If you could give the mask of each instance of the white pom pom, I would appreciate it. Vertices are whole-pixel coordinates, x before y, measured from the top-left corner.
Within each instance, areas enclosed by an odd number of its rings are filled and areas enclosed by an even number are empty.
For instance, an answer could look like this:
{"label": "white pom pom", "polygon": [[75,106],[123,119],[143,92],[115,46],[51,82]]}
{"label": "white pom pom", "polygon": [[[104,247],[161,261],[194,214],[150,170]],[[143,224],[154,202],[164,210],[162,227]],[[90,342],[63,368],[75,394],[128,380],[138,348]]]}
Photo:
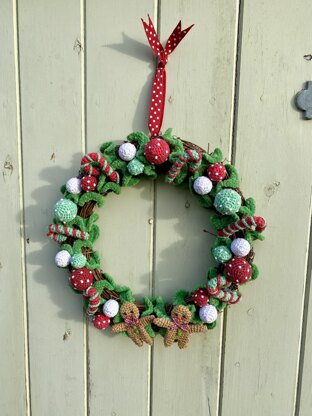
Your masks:
{"label": "white pom pom", "polygon": [[78,194],[81,192],[81,188],[80,179],[75,177],[74,177],[70,179],[66,182],[66,189],[69,193],[74,194]]}
{"label": "white pom pom", "polygon": [[120,158],[121,159],[125,161],[131,161],[135,156],[137,151],[135,145],[129,142],[125,143],[124,143],[120,146],[118,150],[118,154]]}
{"label": "white pom pom", "polygon": [[62,250],[58,252],[55,257],[55,263],[58,267],[62,267],[63,268],[68,266],[70,262],[71,257],[70,253],[66,250]]}
{"label": "white pom pom", "polygon": [[193,188],[197,194],[202,195],[208,194],[212,189],[213,185],[211,181],[208,177],[202,176],[200,176],[195,180],[193,184]]}
{"label": "white pom pom", "polygon": [[231,250],[235,256],[240,257],[245,257],[250,252],[251,248],[250,244],[249,243],[246,239],[242,238],[237,238],[233,240],[231,244]]}
{"label": "white pom pom", "polygon": [[202,321],[209,324],[214,322],[217,318],[217,314],[218,314],[216,307],[212,305],[208,304],[200,308],[199,312],[199,316]]}
{"label": "white pom pom", "polygon": [[110,299],[108,300],[107,300],[103,306],[103,312],[107,317],[111,318],[116,316],[119,310],[119,304],[116,300]]}

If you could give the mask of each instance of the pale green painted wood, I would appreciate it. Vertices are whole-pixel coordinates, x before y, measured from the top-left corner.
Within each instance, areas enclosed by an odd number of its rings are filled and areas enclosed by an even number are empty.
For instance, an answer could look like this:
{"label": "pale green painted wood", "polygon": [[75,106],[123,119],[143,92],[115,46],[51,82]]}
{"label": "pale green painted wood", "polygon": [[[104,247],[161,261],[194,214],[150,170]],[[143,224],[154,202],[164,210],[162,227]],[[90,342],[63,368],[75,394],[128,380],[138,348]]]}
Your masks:
{"label": "pale green painted wood", "polygon": [[68,275],[67,271],[57,269],[54,264],[54,256],[58,248],[57,244],[47,241],[45,234],[46,225],[51,222],[53,205],[61,196],[59,186],[77,173],[81,153],[81,81],[80,56],[73,47],[80,34],[80,5],[78,1],[67,1],[57,0],[52,2],[28,1],[19,1],[19,20],[23,145],[23,163],[25,183],[25,218],[26,236],[28,240],[26,256],[28,292],[31,399],[32,416],[51,415],[83,415],[85,406],[85,387],[84,372],[85,356],[82,302],[80,297],[74,296],[67,283]]}
{"label": "pale green painted wood", "polygon": [[304,286],[306,277],[306,260],[310,221],[311,175],[311,123],[304,121],[292,104],[295,93],[301,88],[304,81],[311,78],[311,65],[303,57],[311,47],[312,33],[307,23],[312,17],[312,7],[310,2],[259,2],[245,1],[243,11],[240,80],[238,103],[237,143],[235,160],[242,179],[242,188],[246,196],[252,195],[258,202],[257,212],[265,217],[269,223],[266,243],[257,243],[255,263],[259,265],[261,273],[260,279],[243,288],[243,301],[229,311],[227,320],[222,411],[223,416],[246,415],[294,415],[301,330]]}
{"label": "pale green painted wood", "polygon": [[[182,29],[195,22],[194,27],[170,57],[167,67],[167,100],[163,128],[174,127],[174,133],[207,149],[209,143],[211,152],[216,146],[220,146],[227,159],[231,151],[231,129],[233,94],[233,79],[235,60],[237,7],[235,1],[207,2],[172,1],[161,3],[160,16],[160,25],[161,39],[165,42],[179,19],[182,18]],[[179,288],[192,289],[198,284],[205,282],[208,268],[214,264],[210,252],[210,248],[216,238],[202,231],[206,229],[212,231],[210,224],[211,211],[200,208],[197,200],[187,191],[183,191],[162,184],[157,185],[156,216],[155,293],[164,295],[167,302]],[[170,415],[218,415],[218,410],[221,344],[222,316],[220,316],[217,328],[204,335],[193,335],[187,351],[180,351],[175,344],[169,350],[164,348],[162,339],[158,339],[155,346],[153,364],[153,416]]]}
{"label": "pale green painted wood", "polygon": [[0,106],[1,148],[0,154],[1,174],[0,183],[1,232],[5,239],[1,245],[0,270],[0,312],[1,316],[0,323],[0,399],[1,415],[6,416],[27,414],[27,400],[26,365],[24,352],[27,341],[25,337],[24,318],[23,268],[24,262],[22,255],[22,236],[20,227],[22,220],[22,207],[20,203],[20,187],[19,180],[21,173],[19,165],[19,148],[17,114],[16,95],[15,57],[16,53],[14,37],[14,13],[12,2],[6,0],[0,3],[0,37],[1,41],[0,56]]}
{"label": "pale green painted wood", "polygon": [[[87,151],[96,151],[102,143],[109,140],[120,141],[125,140],[127,135],[136,130],[146,130],[147,112],[150,90],[149,76],[152,66],[152,55],[146,45],[144,32],[140,19],[149,13],[153,16],[154,5],[152,1],[133,0],[130,7],[128,1],[98,1],[89,2],[86,9],[87,93]],[[153,216],[153,184],[148,181],[138,187],[131,189],[123,189],[120,196],[108,195],[100,220],[101,236],[96,245],[101,255],[103,270],[111,274],[117,282],[130,286],[140,300],[144,294],[151,294],[152,236],[153,225],[148,222]],[[102,333],[94,328],[91,323],[88,334],[89,358],[88,363],[89,385],[89,407],[91,416],[108,415],[149,415],[150,347],[146,346],[138,348],[127,338],[106,331]]]}

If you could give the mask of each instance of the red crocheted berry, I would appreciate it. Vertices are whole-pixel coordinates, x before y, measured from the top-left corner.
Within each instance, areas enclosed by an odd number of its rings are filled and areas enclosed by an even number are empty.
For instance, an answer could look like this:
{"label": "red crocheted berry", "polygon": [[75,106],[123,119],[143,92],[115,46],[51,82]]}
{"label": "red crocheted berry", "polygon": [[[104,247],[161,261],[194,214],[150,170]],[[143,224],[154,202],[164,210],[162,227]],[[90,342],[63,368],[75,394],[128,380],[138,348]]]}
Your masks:
{"label": "red crocheted berry", "polygon": [[170,148],[168,144],[164,139],[158,138],[154,138],[149,141],[145,146],[144,150],[144,154],[149,163],[157,165],[160,164],[164,163],[168,158],[170,153]]}
{"label": "red crocheted berry", "polygon": [[250,265],[244,258],[234,257],[226,263],[225,268],[225,273],[227,280],[228,280],[235,283],[241,284],[245,283],[251,278],[252,274],[252,269]]}
{"label": "red crocheted berry", "polygon": [[81,183],[80,184],[82,189],[86,192],[94,191],[96,189],[97,185],[97,180],[94,176],[88,175],[86,176],[85,176],[81,179]]}
{"label": "red crocheted berry", "polygon": [[207,168],[207,170],[208,176],[211,181],[218,182],[222,181],[227,175],[227,172],[225,166],[220,163],[215,163],[211,165]]}
{"label": "red crocheted berry", "polygon": [[87,268],[83,268],[77,269],[72,272],[70,279],[70,283],[73,288],[79,291],[81,291],[85,290],[90,286],[92,285],[93,281],[93,276],[92,271]]}
{"label": "red crocheted berry", "polygon": [[194,293],[192,297],[194,304],[200,307],[202,307],[208,304],[209,299],[207,291],[203,289],[197,289]]}
{"label": "red crocheted berry", "polygon": [[109,318],[103,314],[98,314],[93,318],[93,322],[94,326],[98,329],[103,330],[107,327],[109,326],[110,322],[110,318]]}

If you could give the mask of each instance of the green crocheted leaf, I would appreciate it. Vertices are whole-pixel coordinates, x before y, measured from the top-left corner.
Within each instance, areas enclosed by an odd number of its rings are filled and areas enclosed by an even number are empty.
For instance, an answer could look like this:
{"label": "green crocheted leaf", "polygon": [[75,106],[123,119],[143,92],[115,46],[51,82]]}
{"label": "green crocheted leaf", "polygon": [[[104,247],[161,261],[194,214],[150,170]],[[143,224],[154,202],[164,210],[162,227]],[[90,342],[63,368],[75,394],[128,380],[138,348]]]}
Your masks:
{"label": "green crocheted leaf", "polygon": [[60,247],[61,250],[65,250],[69,252],[70,255],[73,255],[74,253],[73,247],[69,244],[62,244]]}
{"label": "green crocheted leaf", "polygon": [[89,231],[89,241],[93,243],[97,240],[100,234],[100,230],[98,226],[95,224],[94,223]]}
{"label": "green crocheted leaf", "polygon": [[172,128],[168,128],[162,135],[163,138],[167,141],[171,140],[172,138],[172,130],[173,130]]}
{"label": "green crocheted leaf", "polygon": [[114,287],[109,281],[105,280],[98,280],[100,281],[96,281],[92,286],[97,290],[97,292],[101,294],[104,289],[113,290],[114,290]]}
{"label": "green crocheted leaf", "polygon": [[251,280],[254,280],[258,278],[259,274],[259,270],[257,266],[255,265],[257,264],[252,263],[254,264],[251,264],[252,271],[252,275]]}
{"label": "green crocheted leaf", "polygon": [[106,175],[105,175],[101,173],[99,177],[99,178],[97,186],[97,192],[102,193],[103,193],[103,187],[106,181]]}
{"label": "green crocheted leaf", "polygon": [[181,305],[186,305],[185,298],[188,294],[188,292],[184,290],[180,290],[174,294],[172,305],[173,304],[174,306]]}
{"label": "green crocheted leaf", "polygon": [[71,221],[69,223],[68,221],[66,225],[70,227],[72,226],[76,226],[83,231],[87,231],[87,224],[85,220],[78,215]]}
{"label": "green crocheted leaf", "polygon": [[240,182],[237,170],[236,169],[233,165],[229,164],[225,164],[225,167],[228,173],[228,178],[224,180],[221,182],[222,186],[222,187],[231,188],[238,188],[240,184]]}
{"label": "green crocheted leaf", "polygon": [[143,146],[149,141],[149,137],[143,132],[139,131],[131,133],[127,136],[127,140],[131,142],[135,142],[139,143],[140,146]]}
{"label": "green crocheted leaf", "polygon": [[211,280],[209,279],[214,278],[218,275],[218,271],[216,267],[212,267],[208,269],[207,276],[207,280]]}
{"label": "green crocheted leaf", "polygon": [[231,215],[229,215],[220,217],[220,215],[212,215],[210,218],[212,224],[217,230],[221,230],[222,229],[233,222],[236,222],[239,218],[239,216],[235,214]]}
{"label": "green crocheted leaf", "polygon": [[116,144],[115,144],[112,142],[107,142],[103,144],[102,145],[100,148],[100,152],[105,155],[111,154],[115,154]]}
{"label": "green crocheted leaf", "polygon": [[134,177],[127,172],[123,175],[122,181],[122,185],[127,187],[131,187],[136,185],[140,182],[140,178],[136,177]]}
{"label": "green crocheted leaf", "polygon": [[223,157],[221,150],[218,148],[216,148],[213,152],[212,154],[204,153],[202,155],[203,161],[210,163],[208,164],[218,163],[222,161]]}
{"label": "green crocheted leaf", "polygon": [[145,309],[142,313],[141,315],[142,317],[147,316],[152,314],[153,312],[154,306],[153,308],[153,303],[149,298],[145,296],[144,298],[145,304]]}
{"label": "green crocheted leaf", "polygon": [[100,262],[99,255],[96,251],[96,253],[91,253],[89,261],[86,262],[86,267],[92,270],[100,268]]}
{"label": "green crocheted leaf", "polygon": [[216,247],[221,246],[225,246],[230,247],[232,240],[230,238],[222,237],[217,237],[211,249],[211,250]]}
{"label": "green crocheted leaf", "polygon": [[87,230],[90,230],[95,222],[99,219],[99,215],[96,213],[92,213],[94,214],[90,214],[92,215],[86,219],[86,226]]}
{"label": "green crocheted leaf", "polygon": [[145,328],[148,334],[153,338],[155,338],[156,334],[152,328],[150,324],[145,327]]}
{"label": "green crocheted leaf", "polygon": [[245,200],[245,205],[241,206],[238,212],[244,216],[253,216],[255,213],[255,208],[256,210],[255,204],[255,200],[254,202],[253,198],[249,198]]}
{"label": "green crocheted leaf", "polygon": [[194,314],[193,318],[191,322],[194,324],[202,324],[203,322],[199,317],[197,313],[194,313]]}
{"label": "green crocheted leaf", "polygon": [[105,184],[103,188],[103,193],[105,193],[111,191],[117,194],[117,195],[121,193],[121,186],[118,184],[113,182],[109,182]]}
{"label": "green crocheted leaf", "polygon": [[117,170],[125,171],[124,170],[126,169],[127,163],[127,162],[120,159],[116,159],[112,161],[111,164],[112,169]]}
{"label": "green crocheted leaf", "polygon": [[212,323],[210,324],[207,324],[208,329],[210,330],[216,327],[217,325],[217,320]]}
{"label": "green crocheted leaf", "polygon": [[84,204],[90,201],[95,201],[99,207],[102,207],[104,204],[104,197],[101,195],[95,192],[86,192],[80,197],[78,205],[81,206],[86,205]]}
{"label": "green crocheted leaf", "polygon": [[83,247],[92,248],[92,243],[88,240],[85,241],[81,240],[76,240],[73,244],[73,251],[75,254],[80,253]]}
{"label": "green crocheted leaf", "polygon": [[150,177],[150,179],[156,179],[157,177],[157,173],[155,171],[155,166],[150,165],[146,165],[145,167],[144,165],[144,174]]}
{"label": "green crocheted leaf", "polygon": [[258,239],[262,241],[265,239],[265,238],[262,233],[261,233],[257,231],[249,230],[245,232],[245,237],[250,244],[252,244],[253,241]]}
{"label": "green crocheted leaf", "polygon": [[134,302],[135,300],[135,299],[132,294],[132,291],[126,286],[116,286],[115,289],[115,291],[119,294],[121,303],[128,302]]}
{"label": "green crocheted leaf", "polygon": [[203,195],[202,197],[201,195],[199,202],[200,202],[200,206],[204,207],[205,208],[210,208],[212,205],[212,199],[207,195]]}
{"label": "green crocheted leaf", "polygon": [[165,309],[165,303],[161,296],[157,296],[155,300],[155,304],[154,311],[157,317],[162,318],[168,318],[168,316]]}
{"label": "green crocheted leaf", "polygon": [[73,201],[74,203],[78,204],[79,198],[80,198],[80,194],[73,194],[67,192],[67,190],[64,194],[64,197],[69,200]]}

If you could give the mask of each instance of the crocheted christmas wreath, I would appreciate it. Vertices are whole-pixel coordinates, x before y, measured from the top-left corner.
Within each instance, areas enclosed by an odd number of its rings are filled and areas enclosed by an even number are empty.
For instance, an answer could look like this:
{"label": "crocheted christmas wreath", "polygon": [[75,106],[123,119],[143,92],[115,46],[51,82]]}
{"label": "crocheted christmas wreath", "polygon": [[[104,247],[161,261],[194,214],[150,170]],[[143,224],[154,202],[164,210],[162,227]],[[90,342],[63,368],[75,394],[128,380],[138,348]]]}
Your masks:
{"label": "crocheted christmas wreath", "polygon": [[[253,199],[244,197],[239,187],[239,177],[233,164],[224,164],[221,151],[216,149],[210,154],[194,144],[182,140],[172,135],[172,130],[168,129],[162,136],[152,139],[143,132],[132,132],[123,144],[117,145],[111,142],[104,143],[98,153],[89,153],[82,158],[79,175],[68,180],[62,188],[63,198],[56,202],[54,209],[54,222],[48,226],[48,236],[62,245],[55,258],[56,266],[69,269],[70,274],[69,283],[74,291],[83,295],[84,308],[96,328],[103,329],[111,325],[112,331],[126,333],[139,347],[145,342],[151,345],[157,332],[164,335],[165,345],[169,346],[177,339],[179,348],[185,348],[192,332],[202,332],[215,327],[218,314],[228,305],[237,303],[241,298],[239,286],[258,277],[258,270],[253,261],[254,255],[253,244],[256,239],[263,239],[262,232],[265,227],[264,219],[255,215],[255,203]],[[101,270],[99,253],[94,250],[93,245],[99,236],[100,231],[96,223],[99,216],[93,211],[96,206],[102,207],[107,196],[111,192],[119,194],[122,188],[134,186],[143,178],[155,179],[161,176],[166,183],[189,189],[191,193],[196,194],[202,207],[212,209],[211,221],[218,236],[211,250],[213,257],[218,264],[208,270],[206,280],[190,292],[183,290],[177,291],[171,302],[167,304],[161,296],[144,298],[144,304],[139,303],[129,287],[118,285],[112,277]]]}
{"label": "crocheted christmas wreath", "polygon": [[[150,18],[148,24],[142,21],[151,48],[158,57],[158,66],[153,82],[149,114],[149,136],[142,132],[132,132],[120,146],[108,141],[102,145],[99,152],[88,153],[82,158],[79,175],[68,180],[61,190],[64,196],[54,205],[54,221],[48,227],[48,237],[61,244],[60,251],[56,254],[55,262],[58,267],[67,268],[70,274],[69,282],[74,292],[82,294],[84,307],[95,327],[101,330],[111,326],[112,331],[128,335],[136,345],[141,346],[145,343],[151,345],[157,332],[164,336],[164,346],[170,346],[176,341],[179,348],[185,348],[192,333],[204,332],[215,327],[218,315],[227,305],[237,303],[241,298],[239,286],[257,278],[258,270],[253,261],[254,257],[253,244],[256,239],[263,239],[262,233],[266,225],[263,218],[255,215],[255,203],[253,199],[244,197],[239,187],[239,179],[235,167],[229,163],[225,164],[220,150],[216,149],[210,154],[198,146],[172,135],[172,130],[168,129],[163,135],[160,131],[165,106],[166,76],[165,68],[169,56],[192,27],[182,30],[180,21],[163,49]],[[143,178],[155,179],[162,176],[166,183],[185,188],[197,196],[202,207],[214,210],[211,221],[218,235],[211,251],[213,257],[218,264],[208,270],[206,279],[191,291],[178,290],[169,304],[161,296],[145,297],[143,305],[135,298],[129,287],[120,285],[108,274],[101,270],[99,253],[92,246],[99,236],[99,227],[95,224],[99,216],[93,211],[96,206],[102,207],[109,192],[119,194],[122,188],[134,186]]]}

